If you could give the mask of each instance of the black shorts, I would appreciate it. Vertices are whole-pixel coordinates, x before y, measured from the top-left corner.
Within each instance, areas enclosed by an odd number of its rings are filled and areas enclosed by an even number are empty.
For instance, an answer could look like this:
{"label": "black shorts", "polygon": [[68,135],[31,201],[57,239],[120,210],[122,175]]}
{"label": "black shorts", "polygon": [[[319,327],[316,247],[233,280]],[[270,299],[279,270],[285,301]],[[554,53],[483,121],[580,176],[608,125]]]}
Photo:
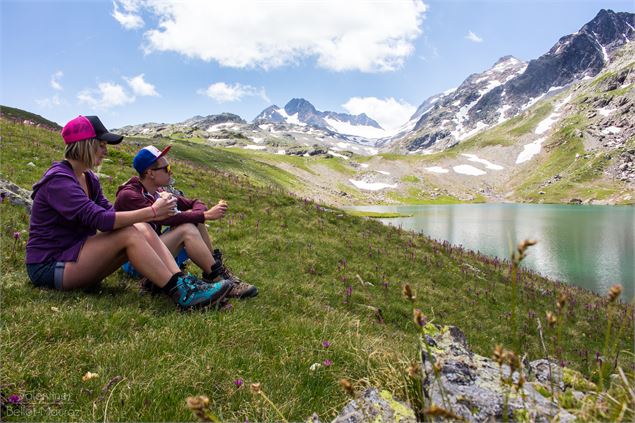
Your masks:
{"label": "black shorts", "polygon": [[61,290],[62,288],[63,275],[65,266],[65,262],[58,262],[53,261],[49,262],[32,264],[26,264],[28,275],[33,285],[37,287]]}

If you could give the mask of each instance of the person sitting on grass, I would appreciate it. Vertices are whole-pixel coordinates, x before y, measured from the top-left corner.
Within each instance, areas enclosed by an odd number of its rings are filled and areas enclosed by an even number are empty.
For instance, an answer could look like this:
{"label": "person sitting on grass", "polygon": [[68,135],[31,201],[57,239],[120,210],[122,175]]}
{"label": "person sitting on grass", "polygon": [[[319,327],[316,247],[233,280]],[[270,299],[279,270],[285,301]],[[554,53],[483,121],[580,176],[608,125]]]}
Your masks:
{"label": "person sitting on grass", "polygon": [[[167,217],[158,217],[149,222],[174,257],[178,256],[184,247],[188,257],[202,270],[202,277],[204,281],[212,282],[224,279],[231,281],[233,285],[228,297],[243,299],[256,296],[259,292],[256,287],[242,281],[223,264],[221,251],[213,248],[205,223],[206,220],[217,220],[224,216],[228,207],[224,199],[210,209],[202,202],[177,195],[177,214]],[[119,211],[137,210],[147,207],[154,202],[159,195],[166,192],[164,188],[170,184],[172,173],[171,167],[165,156],[171,147],[160,150],[153,146],[147,146],[139,151],[133,159],[133,166],[140,176],[135,176],[119,187],[116,196],[115,209]],[[161,233],[162,226],[169,226],[169,230]]]}
{"label": "person sitting on grass", "polygon": [[95,286],[128,260],[176,303],[182,310],[220,304],[231,288],[231,284],[227,281],[209,284],[181,272],[172,255],[147,222],[152,220],[168,218],[174,214],[176,199],[158,198],[143,208],[133,211],[117,212],[104,196],[98,178],[91,170],[102,162],[107,153],[107,144],[119,144],[124,137],[109,133],[97,116],[80,116],[65,124],[61,134],[65,144],[64,160],[53,164],[33,187],[29,234],[26,250],[26,269],[29,277],[34,286],[62,290],[71,290]]}

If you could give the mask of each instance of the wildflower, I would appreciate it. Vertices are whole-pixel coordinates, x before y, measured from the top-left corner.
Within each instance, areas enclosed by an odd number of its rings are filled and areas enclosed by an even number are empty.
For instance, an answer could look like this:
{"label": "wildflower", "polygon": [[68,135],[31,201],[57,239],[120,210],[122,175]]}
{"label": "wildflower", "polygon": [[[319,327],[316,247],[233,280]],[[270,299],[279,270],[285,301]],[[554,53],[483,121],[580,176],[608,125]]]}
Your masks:
{"label": "wildflower", "polygon": [[19,231],[15,231],[13,235],[14,239],[17,240],[19,239],[21,235]]}
{"label": "wildflower", "polygon": [[332,365],[334,363],[329,359],[327,359],[323,361],[323,365],[326,367],[328,367]]}
{"label": "wildflower", "polygon": [[556,324],[557,320],[556,316],[551,312],[549,310],[546,314],[547,322],[550,327],[552,327]]}
{"label": "wildflower", "polygon": [[501,345],[497,344],[495,347],[493,354],[493,358],[495,362],[496,362],[500,365],[502,365],[503,361],[503,351],[504,351]]}
{"label": "wildflower", "polygon": [[354,389],[352,383],[347,379],[342,378],[339,382],[340,387],[350,396],[354,396]]}
{"label": "wildflower", "polygon": [[188,407],[192,412],[192,413],[198,417],[200,421],[210,421],[209,417],[207,416],[206,409],[209,404],[209,398],[205,396],[197,396],[195,397],[187,397],[186,402]]}
{"label": "wildflower", "polygon": [[261,384],[259,383],[252,383],[250,386],[251,391],[254,393],[259,394],[261,391]]}
{"label": "wildflower", "polygon": [[434,372],[438,374],[442,369],[442,364],[441,362],[437,360],[433,365]]}
{"label": "wildflower", "polygon": [[93,373],[89,371],[82,376],[82,381],[85,381],[83,382],[90,380],[99,376],[97,373]]}
{"label": "wildflower", "polygon": [[419,367],[417,363],[413,362],[408,368],[407,371],[409,376],[414,378],[420,375],[420,371]]}
{"label": "wildflower", "polygon": [[323,366],[321,364],[316,362],[317,363],[314,363],[309,367],[310,371],[316,371],[319,367]]}
{"label": "wildflower", "polygon": [[455,420],[464,420],[459,416],[452,412],[445,409],[432,404],[431,406],[424,411],[424,413],[431,416],[448,418]]}
{"label": "wildflower", "polygon": [[21,403],[22,399],[19,395],[14,395],[16,394],[12,395],[8,398],[9,403],[16,405],[18,405]]}
{"label": "wildflower", "polygon": [[322,343],[322,346],[326,349],[328,349],[329,348],[331,344],[328,340],[324,340]]}
{"label": "wildflower", "polygon": [[610,289],[609,291],[608,298],[610,302],[614,302],[620,295],[622,291],[622,286],[618,284],[614,284]]}
{"label": "wildflower", "polygon": [[416,297],[411,288],[409,284],[405,284],[403,288],[403,294],[406,298],[407,299],[411,301],[414,301]]}
{"label": "wildflower", "polygon": [[5,192],[1,192],[0,195],[0,203],[3,203],[6,197],[6,193]]}
{"label": "wildflower", "polygon": [[235,380],[234,383],[237,388],[240,388],[243,384],[244,382],[242,378],[239,378]]}
{"label": "wildflower", "polygon": [[563,293],[561,293],[557,302],[557,306],[560,311],[565,305],[567,301],[567,298],[565,294]]}
{"label": "wildflower", "polygon": [[427,320],[426,316],[422,313],[420,309],[414,309],[413,312],[413,320],[415,324],[421,327],[425,326],[427,322]]}

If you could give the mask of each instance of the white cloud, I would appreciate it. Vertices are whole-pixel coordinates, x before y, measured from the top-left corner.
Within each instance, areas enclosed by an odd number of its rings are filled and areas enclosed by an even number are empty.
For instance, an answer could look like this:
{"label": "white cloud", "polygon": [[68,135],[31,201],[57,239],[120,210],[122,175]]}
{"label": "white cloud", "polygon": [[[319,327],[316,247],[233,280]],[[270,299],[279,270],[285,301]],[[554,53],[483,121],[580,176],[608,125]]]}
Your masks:
{"label": "white cloud", "polygon": [[254,1],[238,0],[221,2],[204,0],[169,2],[162,0],[144,0],[136,3],[138,19],[141,8],[156,17],[157,26],[145,32],[145,52],[172,51],[193,58],[216,62],[225,67],[268,69],[295,64],[307,58],[315,59],[319,67],[337,71],[356,70],[367,72],[393,71],[401,67],[406,59],[414,50],[414,41],[422,32],[420,27],[427,7],[422,0],[392,1],[349,0],[344,2],[336,0],[306,1]]}
{"label": "white cloud", "polygon": [[209,85],[205,90],[199,90],[198,93],[209,97],[220,103],[240,101],[243,97],[250,96],[260,96],[265,102],[270,103],[270,101],[266,94],[264,88],[258,89],[249,85],[244,85],[237,83],[230,85],[223,82],[219,82]]}
{"label": "white cloud", "polygon": [[61,71],[57,71],[52,75],[50,80],[50,84],[53,89],[61,91],[63,88],[59,81],[63,76],[63,72]]}
{"label": "white cloud", "polygon": [[484,41],[483,39],[470,30],[466,36],[464,37],[467,39],[476,43],[480,43]]}
{"label": "white cloud", "polygon": [[51,108],[58,107],[64,105],[68,104],[67,103],[64,99],[60,98],[59,95],[56,94],[51,97],[41,99],[37,99],[34,101],[38,104],[37,105],[43,108]]}
{"label": "white cloud", "polygon": [[104,83],[99,83],[97,89],[89,89],[83,90],[78,93],[78,98],[80,102],[88,105],[95,109],[106,109],[135,102],[135,96],[127,93],[121,85],[109,82]]}
{"label": "white cloud", "polygon": [[[133,0],[123,0],[118,3],[118,2],[113,1],[113,11],[112,15],[124,28],[129,30],[142,28],[145,24],[141,16],[136,13],[141,5],[141,2]],[[119,5],[123,6],[125,12],[121,12],[119,9]]]}
{"label": "white cloud", "polygon": [[406,122],[410,117],[416,111],[416,107],[402,100],[396,100],[392,97],[384,99],[380,99],[375,97],[353,97],[341,106],[351,114],[359,114],[364,113],[379,123],[382,128],[388,132],[394,131]]}
{"label": "white cloud", "polygon": [[135,95],[142,96],[159,96],[155,88],[155,86],[149,83],[144,80],[144,74],[141,74],[131,78],[124,78],[132,90]]}

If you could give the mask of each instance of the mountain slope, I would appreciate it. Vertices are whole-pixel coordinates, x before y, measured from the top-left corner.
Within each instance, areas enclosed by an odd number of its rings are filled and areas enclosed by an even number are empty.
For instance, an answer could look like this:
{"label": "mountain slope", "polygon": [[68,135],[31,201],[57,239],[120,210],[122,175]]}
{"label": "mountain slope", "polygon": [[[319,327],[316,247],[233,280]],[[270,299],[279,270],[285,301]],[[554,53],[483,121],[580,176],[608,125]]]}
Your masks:
{"label": "mountain slope", "polygon": [[542,98],[550,95],[575,81],[595,76],[610,63],[612,54],[623,45],[635,40],[635,29],[632,25],[635,15],[631,13],[601,10],[593,20],[586,24],[577,33],[564,36],[544,55],[525,64],[509,56],[501,59],[490,69],[481,74],[470,76],[453,94],[444,96],[426,113],[422,113],[412,132],[401,138],[394,147],[403,152],[419,152],[440,151],[466,139],[470,136],[520,113]]}

